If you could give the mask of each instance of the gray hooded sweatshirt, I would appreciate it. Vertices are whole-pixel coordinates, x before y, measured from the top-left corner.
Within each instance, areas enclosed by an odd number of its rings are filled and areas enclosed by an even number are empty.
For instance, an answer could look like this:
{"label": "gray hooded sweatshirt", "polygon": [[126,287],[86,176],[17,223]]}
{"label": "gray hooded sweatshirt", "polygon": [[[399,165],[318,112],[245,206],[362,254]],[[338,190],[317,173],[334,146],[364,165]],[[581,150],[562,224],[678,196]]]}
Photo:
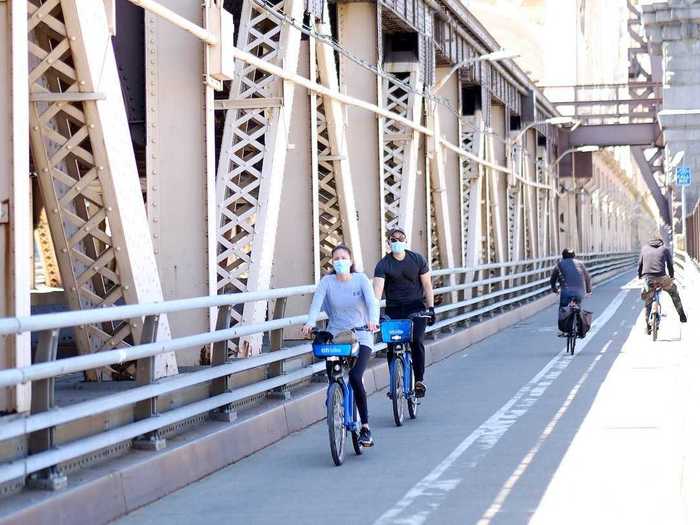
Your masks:
{"label": "gray hooded sweatshirt", "polygon": [[638,277],[641,278],[645,276],[654,277],[658,277],[666,275],[666,267],[668,270],[668,274],[672,279],[674,276],[674,271],[673,262],[670,250],[666,247],[660,239],[650,241],[647,245],[642,247],[638,263]]}

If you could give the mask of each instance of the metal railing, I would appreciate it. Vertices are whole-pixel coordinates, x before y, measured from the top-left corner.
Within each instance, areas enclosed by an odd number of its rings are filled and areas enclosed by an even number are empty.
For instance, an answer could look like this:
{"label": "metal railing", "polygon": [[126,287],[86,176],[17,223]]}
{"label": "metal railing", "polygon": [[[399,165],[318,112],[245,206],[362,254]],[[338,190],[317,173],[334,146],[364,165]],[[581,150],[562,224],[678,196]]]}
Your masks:
{"label": "metal railing", "polygon": [[679,249],[674,249],[674,257],[675,275],[676,279],[681,286],[685,288],[691,288],[700,286],[700,267],[697,261],[687,252]]}
{"label": "metal railing", "polygon": [[571,116],[587,124],[618,124],[645,123],[654,122],[663,102],[660,83],[641,82],[622,84],[599,84],[564,86],[546,86],[542,87],[543,92],[562,115]]}
{"label": "metal railing", "polygon": [[[33,394],[40,396],[32,402],[32,413],[0,418],[0,441],[27,437],[33,445],[29,455],[0,464],[0,484],[37,474],[48,477],[61,475],[57,465],[105,448],[137,438],[157,438],[159,429],[204,413],[227,414],[233,410],[233,404],[279,388],[300,383],[325,370],[325,363],[312,361],[309,344],[283,348],[254,357],[231,361],[227,359],[228,341],[238,337],[277,330],[306,323],[307,315],[290,316],[255,324],[230,327],[230,313],[233,306],[249,302],[277,300],[314,293],[314,285],[257,292],[196,298],[152,304],[121,306],[104,309],[0,319],[0,336],[30,331],[39,333],[35,363],[28,367],[0,370],[0,389],[33,381]],[[472,268],[458,268],[433,271],[434,281],[448,280],[448,285],[436,287],[435,294],[443,300],[435,309],[439,320],[427,331],[434,333],[453,329],[549,293],[549,274],[557,256],[540,259],[482,265]],[[143,317],[145,338],[140,344],[127,348],[56,360],[59,329],[95,323]],[[53,406],[54,380],[60,376],[137,359],[137,385],[127,391],[108,395],[62,407]],[[198,308],[216,308],[218,313],[217,328],[211,331],[165,341],[152,341],[159,315]],[[104,432],[57,445],[53,434],[57,426],[125,407],[133,407],[134,421]],[[153,380],[152,367],[154,357],[160,354],[201,347],[212,344],[212,366],[196,371],[158,380]],[[296,370],[232,389],[230,380],[238,374],[305,356],[308,364]],[[593,276],[633,267],[637,254],[620,252],[611,254],[589,254],[581,256]],[[201,384],[209,385],[207,397],[161,413],[155,408],[158,397]],[[377,344],[374,351],[384,346]]]}

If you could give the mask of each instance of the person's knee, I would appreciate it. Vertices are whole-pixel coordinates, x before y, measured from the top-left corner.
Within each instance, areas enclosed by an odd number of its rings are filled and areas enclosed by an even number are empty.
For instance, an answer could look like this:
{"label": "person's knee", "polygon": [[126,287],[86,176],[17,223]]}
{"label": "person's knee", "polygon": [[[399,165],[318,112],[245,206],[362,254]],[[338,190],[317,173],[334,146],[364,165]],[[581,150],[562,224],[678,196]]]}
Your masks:
{"label": "person's knee", "polygon": [[349,375],[349,380],[351,385],[355,388],[363,388],[362,373],[362,372],[356,370],[352,370]]}

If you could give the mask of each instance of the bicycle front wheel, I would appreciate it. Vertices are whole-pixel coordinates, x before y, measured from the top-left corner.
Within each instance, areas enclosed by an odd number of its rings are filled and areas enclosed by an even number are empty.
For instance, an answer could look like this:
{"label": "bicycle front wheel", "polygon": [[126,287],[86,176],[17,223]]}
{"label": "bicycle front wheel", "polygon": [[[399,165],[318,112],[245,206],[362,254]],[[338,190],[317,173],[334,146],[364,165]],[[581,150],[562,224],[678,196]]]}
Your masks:
{"label": "bicycle front wheel", "polygon": [[327,421],[330,447],[332,458],[336,466],[342,465],[344,457],[344,451],[346,436],[346,431],[344,421],[343,390],[340,384],[334,382],[329,385],[327,397]]}
{"label": "bicycle front wheel", "polygon": [[402,426],[404,419],[404,405],[403,382],[403,364],[401,359],[397,357],[394,360],[394,372],[393,383],[390,387],[392,392],[392,402],[394,418],[396,426]]}

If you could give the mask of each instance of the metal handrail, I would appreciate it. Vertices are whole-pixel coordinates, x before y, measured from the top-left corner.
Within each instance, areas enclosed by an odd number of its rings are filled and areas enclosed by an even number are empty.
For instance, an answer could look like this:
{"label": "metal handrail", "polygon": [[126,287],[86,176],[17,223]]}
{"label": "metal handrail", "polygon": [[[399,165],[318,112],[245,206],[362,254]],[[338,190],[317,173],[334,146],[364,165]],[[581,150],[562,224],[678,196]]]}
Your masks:
{"label": "metal handrail", "polygon": [[[0,371],[0,387],[16,386],[24,383],[97,368],[184,350],[254,334],[302,324],[308,320],[306,314],[248,325],[238,325],[227,329],[219,330],[157,342],[137,345],[124,349],[110,350]],[[92,312],[102,313],[107,310],[75,312],[60,314],[45,314],[37,317],[43,318],[43,322],[36,320],[30,323],[31,317],[24,318],[24,326],[34,324],[36,330],[48,330],[58,328],[54,315],[69,319],[67,326],[74,326],[84,319],[94,319]],[[298,290],[302,293],[310,293],[314,286],[281,289],[274,291],[236,294],[227,297],[223,304],[239,304],[243,302],[239,296],[246,296],[252,300],[260,300],[271,297],[288,297]],[[176,309],[191,309],[191,303],[198,303],[205,307],[211,306],[212,301],[203,301],[209,297],[168,302],[172,307],[167,308],[168,303],[145,305],[133,305],[149,315],[156,315],[165,311],[179,311]],[[457,289],[477,287],[486,283],[478,281],[436,290],[437,294],[448,293]],[[519,286],[499,291],[497,295],[516,292],[522,289],[530,288],[543,281],[536,281]],[[463,302],[437,308],[438,313],[466,306]],[[499,276],[497,282],[504,282],[518,278],[518,274]],[[614,254],[598,262],[623,259],[624,255]],[[470,304],[489,300],[492,296],[482,296]],[[462,273],[463,267],[451,271],[450,273]],[[495,267],[515,266],[512,262]],[[494,265],[483,265],[483,269],[494,267]],[[116,307],[112,310],[124,309],[129,307]],[[468,271],[478,271],[481,267]],[[128,317],[133,316],[130,310]],[[526,260],[519,264],[527,264]],[[122,311],[119,316],[126,314]]]}
{"label": "metal handrail", "polygon": [[[242,387],[173,409],[154,417],[149,417],[94,436],[84,438],[0,466],[0,483],[33,473],[97,450],[139,436],[201,413],[213,410],[267,391],[308,378],[324,369],[324,363],[315,363],[299,370]],[[65,424],[88,416],[131,405],[195,385],[310,354],[310,345],[305,344],[234,362],[226,363],[190,373],[180,375],[118,393],[60,408],[54,408],[8,421],[0,428],[0,441]],[[24,368],[0,371],[0,387],[55,377],[59,375],[135,359],[139,359],[210,343],[221,342],[236,337],[302,324],[307,320],[306,314],[250,325],[243,325],[175,339],[33,365]],[[549,280],[539,280],[508,288],[475,298],[438,307],[435,312],[441,314],[506,295],[517,293],[515,297],[474,310],[441,320],[427,330],[432,332],[456,323],[479,316],[549,291],[549,286],[521,293]],[[242,302],[307,294],[313,292],[313,285],[253,293],[172,301],[147,305],[134,305],[142,315],[156,315],[184,309],[216,306],[212,301],[225,305],[238,304]],[[136,317],[135,307],[116,307],[95,312],[75,312],[55,315],[68,324],[58,326],[50,314],[14,321],[15,333],[28,330],[50,330],[65,326],[74,326],[107,312],[118,312],[109,319]],[[592,261],[591,274],[595,275],[627,266],[632,262],[631,253],[617,252]],[[438,275],[444,275],[533,264],[549,261],[557,257],[487,265],[471,269],[440,270]],[[500,276],[502,282],[517,279],[517,274]],[[473,288],[489,283],[477,280],[469,284]],[[534,273],[547,272],[549,268],[542,267]],[[439,293],[450,293],[450,289],[438,289]],[[584,257],[596,257],[600,254],[590,254]],[[385,345],[377,344],[375,351]]]}
{"label": "metal handrail", "polygon": [[[125,392],[114,394],[75,404],[65,408],[58,408],[9,422],[0,428],[0,441],[77,420],[89,416],[130,405],[150,398],[170,393],[190,386],[286,360],[300,357],[311,352],[308,344],[247,359],[177,376],[165,382],[137,387]],[[549,290],[548,286],[498,304],[486,307],[455,318],[449,318],[428,328],[430,332],[460,321],[477,316],[497,308]],[[512,293],[516,289],[506,289],[490,295],[469,300],[475,302],[486,300],[497,295]],[[593,269],[591,273],[595,275],[609,271],[615,264]],[[297,381],[296,376],[285,375],[283,385],[275,383],[274,387],[280,386]],[[442,312],[463,307],[462,303],[435,309]],[[314,368],[308,375],[312,375],[318,371]],[[529,285],[542,284],[546,279]]]}
{"label": "metal handrail", "polygon": [[267,290],[263,291],[198,297],[185,299],[160,302],[117,306],[106,308],[36,315],[21,317],[0,318],[0,335],[6,335],[62,328],[142,317],[150,315],[158,315],[202,308],[220,307],[300,295],[312,294],[315,290],[315,285],[300,286]]}

